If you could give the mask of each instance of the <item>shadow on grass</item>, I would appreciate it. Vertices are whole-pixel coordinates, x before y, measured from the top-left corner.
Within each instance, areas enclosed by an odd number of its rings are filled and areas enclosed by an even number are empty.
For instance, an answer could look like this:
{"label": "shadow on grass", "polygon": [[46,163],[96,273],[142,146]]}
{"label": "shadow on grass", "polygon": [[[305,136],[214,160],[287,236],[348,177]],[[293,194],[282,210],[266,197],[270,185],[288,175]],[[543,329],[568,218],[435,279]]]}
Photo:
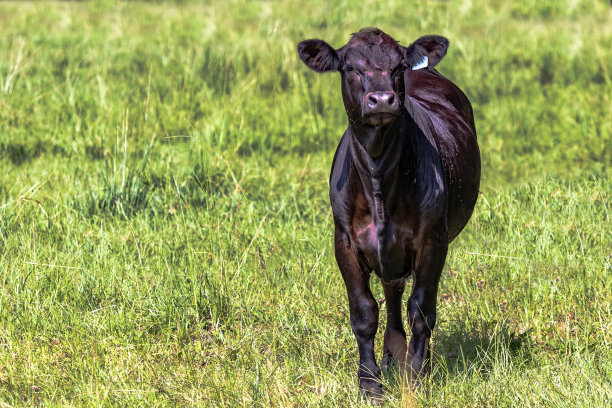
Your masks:
{"label": "shadow on grass", "polygon": [[468,327],[464,324],[458,323],[444,329],[434,332],[432,353],[433,359],[431,380],[438,382],[445,382],[457,376],[462,376],[470,372],[477,372],[486,378],[496,364],[505,367],[528,364],[533,361],[532,349],[529,338],[529,332],[513,326],[505,320],[499,321],[482,322],[479,326]]}
{"label": "shadow on grass", "polygon": [[36,159],[45,153],[49,153],[56,155],[68,156],[67,150],[63,147],[38,140],[28,143],[4,143],[0,144],[0,156],[3,155],[9,159],[13,165],[18,166]]}
{"label": "shadow on grass", "polygon": [[[436,329],[432,338],[432,362],[431,373],[418,388],[419,392],[425,392],[419,398],[429,395],[433,387],[437,389],[443,389],[448,383],[460,382],[475,375],[482,381],[486,381],[495,371],[501,369],[507,371],[518,366],[530,365],[535,358],[532,354],[533,348],[529,338],[529,332],[514,327],[505,320],[483,322],[478,326],[464,324],[457,322],[440,329]],[[395,397],[403,401],[402,396],[406,388],[401,385],[401,374],[397,371],[398,367],[391,361],[390,367],[383,368],[383,387]]]}

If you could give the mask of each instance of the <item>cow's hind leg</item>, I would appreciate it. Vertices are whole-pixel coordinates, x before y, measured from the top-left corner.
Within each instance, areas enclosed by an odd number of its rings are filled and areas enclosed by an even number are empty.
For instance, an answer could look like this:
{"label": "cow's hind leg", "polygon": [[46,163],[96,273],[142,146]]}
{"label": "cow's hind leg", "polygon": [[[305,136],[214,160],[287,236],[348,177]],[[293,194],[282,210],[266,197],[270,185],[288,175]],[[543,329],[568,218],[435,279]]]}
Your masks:
{"label": "cow's hind leg", "polygon": [[374,340],[378,326],[378,304],[374,298],[369,286],[370,272],[360,266],[344,234],[336,232],[335,246],[336,258],[346,286],[349,304],[351,326],[357,342],[360,361],[358,372],[359,387],[360,391],[371,400],[376,401],[380,399],[382,392],[380,380],[380,369],[376,362],[374,351]]}
{"label": "cow's hind leg", "polygon": [[381,366],[386,372],[390,369],[395,368],[402,372],[404,371],[407,360],[407,348],[406,333],[403,326],[402,317],[402,297],[405,286],[405,280],[401,279],[382,284],[385,295],[385,300],[387,312],[387,323],[384,338],[384,352]]}

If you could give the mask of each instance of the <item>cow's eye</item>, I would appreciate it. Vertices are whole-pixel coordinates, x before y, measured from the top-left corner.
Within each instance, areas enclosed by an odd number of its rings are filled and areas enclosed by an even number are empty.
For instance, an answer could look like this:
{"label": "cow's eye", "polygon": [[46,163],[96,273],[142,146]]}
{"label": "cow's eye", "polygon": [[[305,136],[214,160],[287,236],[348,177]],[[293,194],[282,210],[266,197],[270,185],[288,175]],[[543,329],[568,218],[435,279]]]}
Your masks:
{"label": "cow's eye", "polygon": [[345,68],[345,71],[349,72],[354,70],[354,68],[350,65],[346,64],[344,70]]}

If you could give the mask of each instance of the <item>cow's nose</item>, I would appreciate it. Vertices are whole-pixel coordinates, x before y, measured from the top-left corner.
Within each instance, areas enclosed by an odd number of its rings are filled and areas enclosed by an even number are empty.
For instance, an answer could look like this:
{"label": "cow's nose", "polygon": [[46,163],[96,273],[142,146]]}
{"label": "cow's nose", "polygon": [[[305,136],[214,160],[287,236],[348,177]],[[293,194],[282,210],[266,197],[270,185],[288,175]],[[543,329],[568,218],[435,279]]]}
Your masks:
{"label": "cow's nose", "polygon": [[364,113],[372,114],[381,113],[397,113],[399,106],[399,101],[396,93],[392,91],[385,91],[381,92],[370,92],[365,95],[366,108]]}

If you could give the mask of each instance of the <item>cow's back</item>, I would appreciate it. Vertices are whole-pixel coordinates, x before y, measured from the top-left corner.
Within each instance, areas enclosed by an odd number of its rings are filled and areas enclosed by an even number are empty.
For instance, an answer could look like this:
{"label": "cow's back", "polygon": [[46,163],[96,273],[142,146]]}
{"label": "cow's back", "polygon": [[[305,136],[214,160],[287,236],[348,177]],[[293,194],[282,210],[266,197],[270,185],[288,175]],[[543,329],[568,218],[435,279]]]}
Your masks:
{"label": "cow's back", "polygon": [[471,104],[463,92],[449,80],[434,70],[423,69],[415,71],[407,71],[405,76],[406,88],[405,106],[409,113],[422,130],[435,140],[445,173],[449,199],[447,220],[448,224],[449,241],[455,238],[467,223],[471,215],[478,196],[480,177],[480,157]]}

